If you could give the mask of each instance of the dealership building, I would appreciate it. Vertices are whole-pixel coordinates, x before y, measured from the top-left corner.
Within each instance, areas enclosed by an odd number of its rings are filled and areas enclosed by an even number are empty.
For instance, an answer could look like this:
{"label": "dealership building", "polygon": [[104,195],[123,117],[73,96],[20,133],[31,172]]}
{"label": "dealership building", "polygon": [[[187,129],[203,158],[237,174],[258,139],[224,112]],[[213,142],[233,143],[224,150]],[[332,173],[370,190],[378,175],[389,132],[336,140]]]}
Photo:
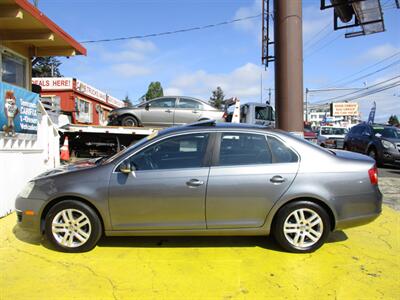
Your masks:
{"label": "dealership building", "polygon": [[107,125],[107,120],[109,112],[116,108],[124,107],[124,102],[78,79],[67,77],[57,77],[55,78],[33,78],[31,83],[41,86],[41,100],[48,111],[52,111],[57,117],[53,118],[54,122],[60,125],[63,123],[97,125]]}

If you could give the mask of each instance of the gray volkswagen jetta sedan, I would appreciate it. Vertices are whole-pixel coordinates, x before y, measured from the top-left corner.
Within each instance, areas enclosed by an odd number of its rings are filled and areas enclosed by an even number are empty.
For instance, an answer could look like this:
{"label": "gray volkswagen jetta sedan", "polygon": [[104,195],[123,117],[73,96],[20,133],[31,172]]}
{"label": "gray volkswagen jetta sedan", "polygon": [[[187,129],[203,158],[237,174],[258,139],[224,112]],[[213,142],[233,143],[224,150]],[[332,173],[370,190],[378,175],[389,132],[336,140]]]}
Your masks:
{"label": "gray volkswagen jetta sedan", "polygon": [[365,224],[375,219],[381,212],[382,198],[377,182],[377,171],[374,160],[367,156],[340,150],[331,151],[312,144],[283,131],[269,129],[265,127],[225,123],[220,124],[209,121],[168,129],[146,138],[111,157],[92,162],[84,162],[49,171],[30,181],[21,192],[16,200],[18,222],[21,227],[45,235],[57,249],[69,252],[88,251],[94,247],[103,233],[108,236],[185,235],[272,235],[283,249],[293,252],[311,252],[320,247],[326,240],[331,231]]}

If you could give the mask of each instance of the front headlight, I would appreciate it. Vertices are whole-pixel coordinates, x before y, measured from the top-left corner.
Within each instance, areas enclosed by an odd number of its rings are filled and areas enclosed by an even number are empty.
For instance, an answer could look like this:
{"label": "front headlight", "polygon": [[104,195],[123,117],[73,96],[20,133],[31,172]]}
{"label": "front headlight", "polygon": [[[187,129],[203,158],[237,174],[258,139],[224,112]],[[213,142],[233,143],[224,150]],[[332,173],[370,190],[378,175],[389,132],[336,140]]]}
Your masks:
{"label": "front headlight", "polygon": [[392,143],[388,141],[384,140],[381,141],[381,142],[384,148],[389,149],[395,149],[395,145]]}
{"label": "front headlight", "polygon": [[31,181],[26,184],[26,185],[21,191],[19,195],[20,197],[24,198],[28,198],[34,187],[35,183],[32,181]]}

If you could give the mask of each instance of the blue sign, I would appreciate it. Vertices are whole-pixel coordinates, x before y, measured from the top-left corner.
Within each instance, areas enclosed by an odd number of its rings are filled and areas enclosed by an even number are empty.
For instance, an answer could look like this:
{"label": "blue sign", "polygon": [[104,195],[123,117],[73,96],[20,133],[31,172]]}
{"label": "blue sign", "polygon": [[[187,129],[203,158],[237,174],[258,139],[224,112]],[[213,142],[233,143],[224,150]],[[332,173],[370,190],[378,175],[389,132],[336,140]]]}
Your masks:
{"label": "blue sign", "polygon": [[21,134],[31,134],[36,135],[38,124],[37,107],[39,99],[39,95],[22,88],[2,82],[0,82],[0,135],[4,135],[6,137],[17,137]]}

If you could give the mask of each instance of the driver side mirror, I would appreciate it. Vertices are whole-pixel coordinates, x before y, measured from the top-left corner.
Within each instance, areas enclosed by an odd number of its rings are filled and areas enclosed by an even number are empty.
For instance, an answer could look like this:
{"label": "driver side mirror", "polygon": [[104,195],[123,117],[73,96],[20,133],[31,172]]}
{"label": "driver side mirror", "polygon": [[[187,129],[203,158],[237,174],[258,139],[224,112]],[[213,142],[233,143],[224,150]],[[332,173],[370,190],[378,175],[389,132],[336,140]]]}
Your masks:
{"label": "driver side mirror", "polygon": [[145,109],[148,110],[149,110],[149,109],[151,105],[151,103],[148,103],[145,105]]}
{"label": "driver side mirror", "polygon": [[129,174],[133,172],[131,171],[135,171],[135,167],[134,166],[129,163],[131,162],[125,161],[123,162],[122,162],[119,168],[120,171],[125,174]]}

